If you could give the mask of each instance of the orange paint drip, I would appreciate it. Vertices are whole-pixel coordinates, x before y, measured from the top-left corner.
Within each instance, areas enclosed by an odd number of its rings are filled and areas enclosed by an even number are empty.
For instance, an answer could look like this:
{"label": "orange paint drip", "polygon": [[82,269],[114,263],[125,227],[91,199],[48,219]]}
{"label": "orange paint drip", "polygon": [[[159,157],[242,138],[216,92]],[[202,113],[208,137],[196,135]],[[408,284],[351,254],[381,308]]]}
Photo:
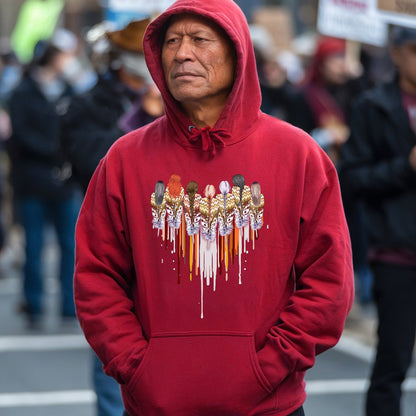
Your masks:
{"label": "orange paint drip", "polygon": [[199,260],[199,237],[197,233],[195,240],[195,275],[198,276]]}
{"label": "orange paint drip", "polygon": [[240,231],[237,227],[235,230],[234,237],[234,255],[235,257],[238,253],[239,243],[239,235]]}
{"label": "orange paint drip", "polygon": [[186,234],[185,221],[185,217],[183,212],[182,214],[182,225],[181,223],[182,229],[182,255],[184,259],[186,255]]}
{"label": "orange paint drip", "polygon": [[225,236],[225,245],[224,249],[225,259],[226,279],[227,282],[228,280],[228,259],[229,261],[228,252],[228,236]]}
{"label": "orange paint drip", "polygon": [[193,250],[194,244],[193,240],[193,236],[190,236],[189,241],[190,241],[189,248],[189,255],[190,263],[189,261],[190,273],[190,281],[192,281],[193,262],[193,254],[194,256]]}
{"label": "orange paint drip", "polygon": [[230,235],[230,239],[229,252],[232,265],[233,264],[234,254],[233,256],[234,250],[234,229],[233,229]]}

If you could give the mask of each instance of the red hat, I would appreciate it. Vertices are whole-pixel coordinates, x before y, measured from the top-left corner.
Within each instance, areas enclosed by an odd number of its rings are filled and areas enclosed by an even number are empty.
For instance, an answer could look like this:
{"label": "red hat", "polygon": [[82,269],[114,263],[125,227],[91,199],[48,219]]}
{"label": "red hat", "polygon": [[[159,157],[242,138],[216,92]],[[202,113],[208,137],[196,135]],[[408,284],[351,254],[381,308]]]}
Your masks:
{"label": "red hat", "polygon": [[327,58],[332,55],[345,53],[346,48],[346,44],[345,40],[329,37],[323,37],[319,39],[315,52],[314,56],[315,62],[322,62]]}

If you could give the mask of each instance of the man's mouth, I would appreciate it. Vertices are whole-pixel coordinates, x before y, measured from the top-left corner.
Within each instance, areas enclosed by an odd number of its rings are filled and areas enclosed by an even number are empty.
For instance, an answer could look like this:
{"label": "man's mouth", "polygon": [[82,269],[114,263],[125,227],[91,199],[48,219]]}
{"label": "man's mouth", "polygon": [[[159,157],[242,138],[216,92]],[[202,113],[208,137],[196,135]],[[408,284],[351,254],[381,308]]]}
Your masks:
{"label": "man's mouth", "polygon": [[185,78],[198,77],[198,74],[190,72],[178,72],[174,74],[173,78],[176,79],[181,78]]}

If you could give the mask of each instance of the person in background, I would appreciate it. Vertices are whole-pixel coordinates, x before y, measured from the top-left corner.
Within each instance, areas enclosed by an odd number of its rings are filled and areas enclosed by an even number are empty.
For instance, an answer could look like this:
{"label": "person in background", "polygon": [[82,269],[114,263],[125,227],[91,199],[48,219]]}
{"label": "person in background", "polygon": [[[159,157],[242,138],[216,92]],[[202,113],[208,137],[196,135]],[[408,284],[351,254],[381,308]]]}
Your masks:
{"label": "person in background", "polygon": [[317,42],[316,48],[302,85],[302,89],[308,104],[308,111],[305,115],[305,129],[328,154],[333,162],[337,162],[340,146],[347,140],[349,133],[348,121],[353,98],[363,89],[354,81],[358,77],[351,77],[347,70],[345,55],[347,50],[345,40],[328,37],[320,37]]}
{"label": "person in background", "polygon": [[99,36],[93,41],[99,44],[99,49],[100,58],[93,56],[99,75],[97,83],[90,91],[73,99],[62,119],[63,127],[63,141],[67,157],[71,162],[75,178],[85,192],[92,176],[99,162],[111,146],[121,135],[152,121],[163,113],[163,106],[159,92],[152,82],[144,60],[141,41],[145,29],[149,23],[149,18],[138,21],[132,21],[123,29],[115,31],[104,31],[103,36]]}
{"label": "person in background", "polygon": [[12,92],[8,104],[12,127],[12,136],[7,143],[11,167],[10,177],[18,219],[24,230],[25,240],[25,256],[22,311],[30,328],[40,328],[44,304],[42,268],[42,254],[44,231],[47,224],[51,223],[56,233],[61,255],[59,271],[61,302],[59,314],[63,320],[75,320],[75,309],[73,296],[74,246],[74,231],[80,204],[80,200],[76,185],[71,180],[71,169],[63,157],[60,138],[61,132],[60,115],[68,103],[72,90],[63,77],[64,68],[70,55],[50,41],[40,41],[36,44],[34,59],[25,71],[20,82]]}
{"label": "person in background", "polygon": [[94,86],[97,80],[97,75],[85,53],[84,43],[72,32],[64,28],[58,28],[54,33],[52,39],[53,44],[59,49],[67,53],[66,62],[62,69],[62,76],[71,86],[74,91],[75,95],[83,93],[87,91]]}
{"label": "person in background", "polygon": [[270,36],[266,30],[260,26],[254,25],[250,25],[250,32],[253,43],[256,58],[257,68],[262,97],[261,111],[288,122],[303,129],[307,128],[304,115],[308,108],[305,98],[299,88],[289,80],[287,70],[279,60],[279,56],[283,56],[283,53],[277,54]]}
{"label": "person in background", "polygon": [[[92,42],[89,46],[95,52],[92,56],[99,74],[99,79],[93,89],[72,99],[67,111],[62,117],[63,135],[67,158],[71,161],[75,177],[85,192],[95,169],[113,143],[122,135],[151,122],[163,114],[163,104],[158,90],[152,82],[144,61],[142,42],[144,32],[150,20],[131,21],[125,28],[117,31],[108,31],[95,27],[87,36]],[[97,416],[121,416],[124,408],[118,383],[112,378],[104,374],[101,362],[94,353],[93,360],[93,383],[97,398]]]}
{"label": "person in background", "polygon": [[364,201],[368,223],[371,265],[374,278],[374,299],[378,314],[378,346],[366,402],[366,416],[400,416],[401,387],[411,363],[415,339],[416,317],[416,225],[415,217],[416,207],[416,29],[393,27],[391,34],[391,56],[397,70],[394,79],[367,92],[361,96],[354,109],[351,120],[351,135],[342,150],[339,167],[343,189],[351,196]]}
{"label": "person in background", "polygon": [[[304,106],[302,127],[308,132],[327,153],[333,162],[337,165],[340,149],[349,137],[349,122],[352,106],[355,98],[367,87],[363,77],[350,73],[346,63],[346,44],[345,40],[323,36],[318,39],[314,55],[302,86],[303,93],[307,103],[306,108]],[[368,254],[367,237],[365,230],[365,217],[361,202],[353,198],[347,198],[343,191],[343,200],[352,242],[354,269],[357,284],[356,288],[359,300],[362,305],[370,304],[372,299],[371,293],[372,277],[367,258]]]}
{"label": "person in background", "polygon": [[304,371],[313,366],[316,355],[333,346],[339,338],[353,300],[353,280],[349,234],[344,215],[336,171],[326,154],[305,132],[260,111],[261,96],[253,48],[247,22],[241,10],[233,0],[178,0],[148,25],[143,42],[147,65],[163,99],[165,115],[117,140],[101,161],[89,184],[77,225],[76,242],[75,296],[79,320],[88,341],[104,364],[105,372],[120,382],[126,412],[132,416],[193,415],[303,415],[305,396]]}

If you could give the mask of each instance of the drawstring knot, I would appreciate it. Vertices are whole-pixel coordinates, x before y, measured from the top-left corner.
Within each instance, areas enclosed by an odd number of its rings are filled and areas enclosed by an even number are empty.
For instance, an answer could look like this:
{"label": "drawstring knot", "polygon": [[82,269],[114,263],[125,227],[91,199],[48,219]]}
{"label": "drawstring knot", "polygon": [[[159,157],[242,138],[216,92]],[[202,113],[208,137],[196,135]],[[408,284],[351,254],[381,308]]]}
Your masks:
{"label": "drawstring knot", "polygon": [[189,137],[189,142],[194,143],[201,142],[201,146],[203,151],[208,151],[213,157],[216,153],[216,151],[218,144],[225,148],[225,140],[230,138],[230,134],[224,129],[219,128],[217,129],[213,129],[210,127],[206,127],[199,129],[193,126],[189,126],[189,130],[191,134]]}

